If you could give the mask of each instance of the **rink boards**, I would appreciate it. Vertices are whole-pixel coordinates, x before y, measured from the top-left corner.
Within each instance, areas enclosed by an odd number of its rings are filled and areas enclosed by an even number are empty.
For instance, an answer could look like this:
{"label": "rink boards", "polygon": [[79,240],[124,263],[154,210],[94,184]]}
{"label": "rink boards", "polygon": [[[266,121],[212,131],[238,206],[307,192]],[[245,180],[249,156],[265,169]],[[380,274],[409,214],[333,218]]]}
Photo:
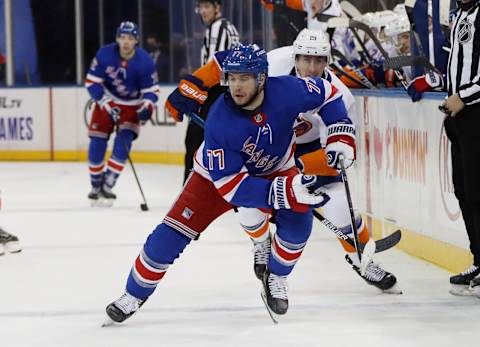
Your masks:
{"label": "rink boards", "polygon": [[[406,252],[425,259],[453,271],[461,270],[471,262],[466,235],[457,202],[454,196],[452,183],[449,144],[442,127],[443,115],[436,109],[443,95],[430,95],[419,103],[412,103],[403,91],[355,91],[356,103],[353,116],[357,124],[358,158],[355,170],[350,170],[355,197],[355,207],[363,211],[374,235],[378,237],[398,228],[402,229],[404,237],[399,246]],[[92,105],[84,88],[78,87],[56,88],[16,88],[0,90],[0,160],[30,160],[81,161],[86,159],[86,149],[88,145],[87,125]],[[163,86],[153,119],[142,128],[139,139],[135,142],[132,157],[139,162],[150,162],[182,164],[186,123],[175,123],[167,117],[163,106],[166,98],[175,86]]]}

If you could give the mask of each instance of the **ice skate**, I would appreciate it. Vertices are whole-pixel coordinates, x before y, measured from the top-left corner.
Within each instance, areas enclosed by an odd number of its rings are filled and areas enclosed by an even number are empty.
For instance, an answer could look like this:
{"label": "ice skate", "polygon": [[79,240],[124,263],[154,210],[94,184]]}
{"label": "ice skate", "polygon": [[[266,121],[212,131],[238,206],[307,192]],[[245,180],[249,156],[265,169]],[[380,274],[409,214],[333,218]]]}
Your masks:
{"label": "ice skate", "polygon": [[117,197],[115,196],[117,195],[112,192],[112,189],[104,184],[100,190],[99,195],[101,202],[102,206],[107,207],[111,207],[115,201]]}
{"label": "ice skate", "polygon": [[375,262],[371,261],[366,265],[365,274],[362,276],[359,266],[355,265],[353,261],[349,255],[345,256],[347,262],[349,263],[358,275],[364,279],[367,283],[376,287],[385,293],[392,294],[402,294],[402,290],[398,286],[396,277],[392,273],[388,272],[383,269],[377,264]]}
{"label": "ice skate", "polygon": [[267,270],[263,274],[262,282],[263,286],[261,293],[262,299],[274,323],[277,324],[278,322],[278,316],[285,315],[288,309],[287,278],[286,276],[279,276],[271,273]]}
{"label": "ice skate", "polygon": [[450,277],[450,283],[451,285],[450,294],[458,296],[469,296],[473,295],[471,290],[470,283],[476,276],[480,274],[480,267],[476,265],[472,265],[462,272],[456,275]]}
{"label": "ice skate", "polygon": [[21,251],[21,248],[20,243],[18,237],[7,232],[0,228],[0,255],[6,254],[4,253],[6,252],[13,253],[17,253]]}
{"label": "ice skate", "polygon": [[92,187],[92,188],[88,195],[88,198],[92,207],[97,206],[99,203],[99,198],[100,187]]}
{"label": "ice skate", "polygon": [[111,189],[105,186],[101,186],[103,187],[92,187],[92,189],[88,195],[88,199],[90,200],[92,208],[93,207],[109,207],[113,206],[113,204],[116,198],[116,196],[111,190]]}
{"label": "ice skate", "polygon": [[109,304],[106,308],[107,317],[106,321],[102,324],[102,328],[103,327],[109,326],[115,323],[121,323],[130,317],[142,306],[145,301],[143,301],[133,296],[126,291],[120,298]]}
{"label": "ice skate", "polygon": [[471,280],[469,288],[471,295],[475,296],[480,299],[480,275]]}
{"label": "ice skate", "polygon": [[254,245],[253,249],[254,257],[254,270],[256,277],[261,281],[263,277],[263,274],[266,270],[266,268],[271,250],[271,239],[270,234],[267,239],[261,242],[257,242],[253,241]]}

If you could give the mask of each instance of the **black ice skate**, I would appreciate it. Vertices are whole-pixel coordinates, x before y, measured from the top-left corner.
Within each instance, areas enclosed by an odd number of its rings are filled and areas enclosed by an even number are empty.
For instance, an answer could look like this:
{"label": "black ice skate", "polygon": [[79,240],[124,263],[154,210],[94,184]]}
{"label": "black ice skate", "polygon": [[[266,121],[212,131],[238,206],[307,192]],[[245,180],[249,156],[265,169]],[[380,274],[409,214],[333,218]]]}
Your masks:
{"label": "black ice skate", "polygon": [[253,249],[254,257],[254,270],[256,277],[260,280],[262,280],[264,272],[265,272],[271,250],[271,239],[270,234],[265,241],[261,242],[257,242],[253,241],[254,245]]}
{"label": "black ice skate", "polygon": [[6,251],[10,253],[17,253],[21,251],[21,248],[18,237],[7,232],[0,228],[0,255],[4,255]]}
{"label": "black ice skate", "polygon": [[287,282],[286,276],[280,276],[270,273],[267,268],[263,275],[262,281],[263,287],[261,294],[262,299],[274,323],[278,323],[278,316],[286,314],[288,307]]}
{"label": "black ice skate", "polygon": [[480,274],[480,267],[476,265],[472,265],[462,272],[454,276],[450,277],[451,288],[449,292],[453,295],[462,296],[471,296],[472,294],[469,287],[470,283],[476,276]]}
{"label": "black ice skate", "polygon": [[92,188],[88,195],[88,199],[90,200],[92,205],[96,204],[98,202],[99,198],[100,187],[92,187]]}
{"label": "black ice skate", "polygon": [[346,261],[350,264],[357,274],[362,278],[369,284],[374,286],[381,290],[385,293],[394,294],[402,294],[401,290],[397,285],[397,280],[395,276],[391,273],[384,270],[377,264],[372,261],[368,262],[364,275],[362,275],[359,267],[355,265],[349,255],[345,256]]}
{"label": "black ice skate", "polygon": [[88,197],[91,202],[91,206],[98,207],[111,207],[116,199],[116,195],[112,192],[110,188],[109,188],[104,185],[104,186],[96,188],[94,186],[88,195]]}
{"label": "black ice skate", "polygon": [[472,279],[470,283],[469,290],[470,291],[472,295],[477,296],[475,297],[480,298],[480,276],[478,276],[473,279]]}
{"label": "black ice skate", "polygon": [[141,300],[137,298],[126,292],[120,298],[109,304],[106,308],[106,312],[108,317],[102,326],[103,327],[111,325],[114,323],[121,323],[133,315],[143,304],[146,300]]}

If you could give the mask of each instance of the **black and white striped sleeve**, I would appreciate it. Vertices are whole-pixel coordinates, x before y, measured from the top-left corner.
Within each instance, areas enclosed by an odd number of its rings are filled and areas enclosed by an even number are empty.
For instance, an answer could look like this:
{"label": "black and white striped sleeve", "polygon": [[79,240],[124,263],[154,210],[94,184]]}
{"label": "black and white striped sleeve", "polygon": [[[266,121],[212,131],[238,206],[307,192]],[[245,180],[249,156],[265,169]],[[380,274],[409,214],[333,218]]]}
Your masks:
{"label": "black and white striped sleeve", "polygon": [[455,20],[453,25],[450,39],[451,43],[451,49],[449,57],[447,69],[448,83],[448,94],[453,95],[457,93],[465,105],[471,105],[480,102],[480,2],[476,2],[469,8],[464,10],[460,9]]}
{"label": "black and white striped sleeve", "polygon": [[215,52],[227,50],[239,44],[239,35],[237,30],[234,25],[224,18],[221,22],[220,28],[218,34],[217,45],[215,48]]}
{"label": "black and white striped sleeve", "polygon": [[472,82],[463,86],[459,88],[459,95],[464,104],[469,105],[474,104],[480,102],[480,75],[477,75],[472,81]]}

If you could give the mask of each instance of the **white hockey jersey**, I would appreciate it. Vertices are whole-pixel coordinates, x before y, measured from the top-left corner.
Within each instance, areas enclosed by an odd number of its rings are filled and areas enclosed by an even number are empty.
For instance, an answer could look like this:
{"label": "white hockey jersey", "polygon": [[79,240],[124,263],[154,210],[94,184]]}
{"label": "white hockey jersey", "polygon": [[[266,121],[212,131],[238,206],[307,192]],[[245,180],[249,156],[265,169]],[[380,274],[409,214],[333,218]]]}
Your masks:
{"label": "white hockey jersey", "polygon": [[[300,113],[295,124],[295,129],[302,129],[296,132],[297,136],[296,143],[301,144],[309,143],[320,139],[322,144],[325,145],[326,135],[326,127],[321,118],[310,113]],[[294,55],[293,46],[286,46],[271,51],[267,53],[269,65],[269,76],[276,76],[289,75],[294,68]],[[342,93],[344,103],[352,121],[355,123],[355,120],[351,111],[354,103],[354,97],[348,88],[338,79],[334,73],[326,68],[326,75],[321,77],[326,79]]]}

